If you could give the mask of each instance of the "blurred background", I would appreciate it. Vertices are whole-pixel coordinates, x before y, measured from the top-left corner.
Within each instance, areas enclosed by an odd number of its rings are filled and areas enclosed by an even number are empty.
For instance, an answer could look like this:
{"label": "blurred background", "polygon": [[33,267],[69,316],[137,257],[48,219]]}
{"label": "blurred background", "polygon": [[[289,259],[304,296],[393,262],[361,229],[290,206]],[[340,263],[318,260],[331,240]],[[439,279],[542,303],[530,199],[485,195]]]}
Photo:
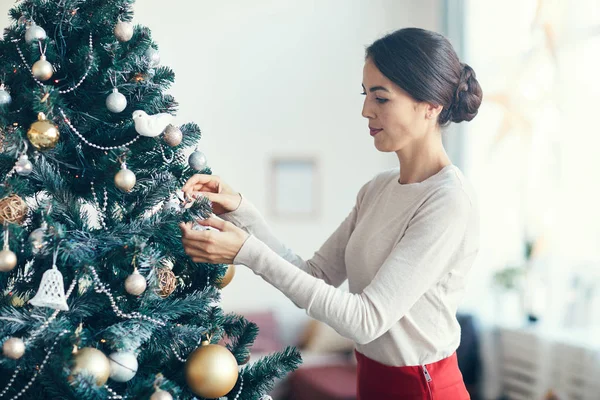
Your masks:
{"label": "blurred background", "polygon": [[[479,114],[472,122],[449,127],[443,134],[449,155],[476,187],[481,209],[481,248],[459,316],[464,335],[458,357],[473,399],[600,399],[600,239],[600,170],[597,154],[600,142],[595,104],[600,95],[600,0],[517,0],[491,1],[461,0],[179,0],[173,1],[139,0],[133,22],[148,26],[160,47],[161,63],[173,67],[177,79],[170,92],[180,102],[177,123],[193,121],[201,126],[204,137],[199,144],[213,170],[258,207],[279,237],[305,259],[311,256],[352,209],[359,188],[377,173],[397,166],[397,155],[377,152],[361,115],[364,48],[382,35],[403,27],[415,26],[440,32],[449,38],[461,58],[475,70],[485,95]],[[305,362],[302,368],[277,386],[272,394],[275,399],[353,399],[355,368],[351,344],[320,323],[311,320],[275,289],[244,267],[238,267],[233,281],[223,290],[222,305],[226,311],[237,312],[258,323],[262,331],[253,349],[253,359],[289,344],[301,347]],[[7,11],[15,2],[0,0],[0,24],[8,25]]]}

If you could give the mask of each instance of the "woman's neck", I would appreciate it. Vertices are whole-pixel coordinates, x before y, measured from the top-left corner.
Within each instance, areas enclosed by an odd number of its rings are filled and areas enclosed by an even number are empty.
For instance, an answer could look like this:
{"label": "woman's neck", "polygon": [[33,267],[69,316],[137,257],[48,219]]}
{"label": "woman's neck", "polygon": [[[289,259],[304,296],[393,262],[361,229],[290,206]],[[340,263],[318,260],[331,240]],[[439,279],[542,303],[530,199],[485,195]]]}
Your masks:
{"label": "woman's neck", "polygon": [[398,182],[402,184],[418,183],[423,181],[434,175],[448,165],[452,163],[445,150],[439,135],[426,135],[427,139],[421,143],[417,142],[408,148],[402,149],[396,152],[400,163],[400,176]]}

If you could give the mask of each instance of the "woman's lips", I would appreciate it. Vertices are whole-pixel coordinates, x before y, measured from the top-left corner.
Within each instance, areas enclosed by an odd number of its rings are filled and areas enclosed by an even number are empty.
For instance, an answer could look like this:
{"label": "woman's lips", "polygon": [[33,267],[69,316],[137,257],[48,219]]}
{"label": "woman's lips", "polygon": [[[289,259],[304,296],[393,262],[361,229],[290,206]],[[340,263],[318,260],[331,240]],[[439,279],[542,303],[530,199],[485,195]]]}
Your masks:
{"label": "woman's lips", "polygon": [[380,129],[370,128],[370,135],[373,136],[374,136],[378,133],[384,129]]}

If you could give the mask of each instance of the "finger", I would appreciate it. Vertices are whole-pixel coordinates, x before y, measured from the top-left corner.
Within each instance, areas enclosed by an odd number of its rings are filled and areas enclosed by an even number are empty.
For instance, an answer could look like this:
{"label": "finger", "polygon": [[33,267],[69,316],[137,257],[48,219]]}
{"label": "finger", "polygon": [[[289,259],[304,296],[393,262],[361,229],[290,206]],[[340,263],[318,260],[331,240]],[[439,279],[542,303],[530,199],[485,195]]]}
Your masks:
{"label": "finger", "polygon": [[209,175],[207,174],[196,174],[189,178],[183,187],[181,191],[189,191],[193,189],[197,185],[206,185],[215,189],[219,187],[219,182],[220,180],[218,176]]}
{"label": "finger", "polygon": [[206,242],[211,241],[212,235],[214,233],[208,230],[201,231],[192,229],[191,226],[191,222],[186,224],[180,224],[180,228],[182,232],[182,240],[187,239],[197,241]]}
{"label": "finger", "polygon": [[227,227],[227,222],[221,219],[220,219],[213,217],[209,217],[209,218],[202,220],[197,220],[197,223],[204,226],[207,226],[215,228],[221,231],[225,231]]}
{"label": "finger", "polygon": [[191,239],[187,238],[182,238],[182,243],[184,247],[184,249],[192,249],[202,251],[208,253],[207,248],[208,242],[205,242]]}
{"label": "finger", "polygon": [[206,252],[202,250],[195,248],[191,248],[186,246],[185,248],[185,252],[188,256],[192,258],[197,257],[201,257],[205,259],[209,259],[210,255]]}

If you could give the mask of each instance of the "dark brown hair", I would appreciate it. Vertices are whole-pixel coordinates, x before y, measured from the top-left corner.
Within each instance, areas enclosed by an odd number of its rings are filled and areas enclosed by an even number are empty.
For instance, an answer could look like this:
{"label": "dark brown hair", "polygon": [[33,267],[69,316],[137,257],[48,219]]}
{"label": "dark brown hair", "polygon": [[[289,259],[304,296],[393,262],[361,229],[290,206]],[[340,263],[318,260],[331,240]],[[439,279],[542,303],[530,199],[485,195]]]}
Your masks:
{"label": "dark brown hair", "polygon": [[366,49],[366,58],[372,60],[381,73],[404,90],[417,101],[425,102],[437,105],[442,105],[443,109],[438,118],[439,126],[445,126],[452,122],[470,121],[476,116],[482,100],[482,90],[471,67],[461,62],[449,41],[443,35],[430,31],[417,28],[407,28],[398,30],[379,39]]}

